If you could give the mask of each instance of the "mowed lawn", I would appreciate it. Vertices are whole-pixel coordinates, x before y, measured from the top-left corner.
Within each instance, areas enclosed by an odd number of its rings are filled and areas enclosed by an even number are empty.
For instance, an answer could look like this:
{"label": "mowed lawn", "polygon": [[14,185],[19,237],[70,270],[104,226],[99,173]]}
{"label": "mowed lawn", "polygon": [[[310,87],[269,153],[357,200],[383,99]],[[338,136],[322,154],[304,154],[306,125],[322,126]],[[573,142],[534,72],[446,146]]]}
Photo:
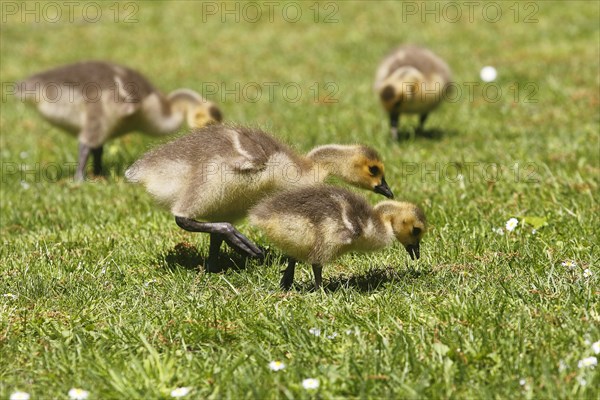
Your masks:
{"label": "mowed lawn", "polygon": [[[72,386],[90,391],[89,399],[169,398],[176,387],[192,388],[186,398],[599,398],[600,367],[579,367],[580,361],[595,355],[591,344],[600,340],[599,217],[599,4],[595,2],[497,2],[501,17],[477,1],[470,21],[469,8],[461,5],[462,18],[443,1],[428,15],[423,2],[278,3],[272,12],[262,3],[260,17],[239,3],[239,14],[225,14],[223,2],[148,2],[103,3],[101,20],[82,12],[86,3],[77,3],[70,20],[67,8],[56,23],[50,9],[39,19],[3,7],[0,50],[2,90],[0,159],[2,163],[0,217],[0,400],[19,390],[30,393],[33,399],[65,398]],[[77,185],[71,180],[78,142],[52,126],[10,94],[11,83],[34,72],[81,59],[109,59],[143,71],[163,92],[186,86],[202,92],[221,106],[227,121],[262,127],[302,152],[324,143],[365,143],[379,150],[386,164],[386,177],[397,198],[421,204],[431,225],[415,263],[399,244],[375,254],[350,254],[324,267],[325,291],[312,292],[312,271],[304,264],[297,269],[295,289],[285,294],[278,287],[284,256],[245,222],[238,228],[267,251],[265,262],[247,261],[231,252],[223,274],[205,274],[202,265],[208,250],[208,236],[183,232],[142,188],[126,183],[121,175],[144,151],[169,139],[132,134],[109,143],[105,151],[106,177]],[[460,94],[430,115],[425,136],[415,135],[416,117],[404,117],[400,123],[407,138],[396,144],[389,139],[387,120],[371,87],[377,63],[392,47],[405,42],[424,44],[449,62]],[[499,72],[496,82],[487,86],[478,78],[481,67],[492,64]],[[516,230],[498,232],[511,217],[519,220]],[[317,378],[319,389],[304,389],[302,380]],[[282,361],[286,368],[276,372],[268,368],[271,361]],[[372,204],[384,198],[365,192]]]}

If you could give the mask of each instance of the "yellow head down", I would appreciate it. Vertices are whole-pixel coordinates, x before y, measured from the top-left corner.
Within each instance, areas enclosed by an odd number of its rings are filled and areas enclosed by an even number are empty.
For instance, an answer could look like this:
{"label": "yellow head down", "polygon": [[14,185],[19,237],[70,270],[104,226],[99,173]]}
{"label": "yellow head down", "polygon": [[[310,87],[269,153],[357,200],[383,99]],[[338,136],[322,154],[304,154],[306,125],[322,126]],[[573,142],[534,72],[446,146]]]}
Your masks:
{"label": "yellow head down", "polygon": [[205,103],[201,103],[188,108],[187,117],[187,122],[190,128],[200,128],[213,123],[220,123],[223,119],[222,114],[220,110],[214,103],[207,101],[203,102]]}
{"label": "yellow head down", "polygon": [[389,198],[393,198],[393,194],[385,179],[384,165],[377,151],[365,145],[325,145],[313,149],[307,156],[308,158],[322,166],[330,174],[338,177],[350,184],[357,187],[373,191]]}
{"label": "yellow head down", "polygon": [[409,102],[416,98],[420,98],[422,86],[425,79],[422,73],[414,67],[407,66],[398,69],[391,74],[383,83],[379,92],[380,99],[384,107],[387,111],[391,111],[400,104],[404,102]]}
{"label": "yellow head down", "polygon": [[213,123],[220,123],[223,119],[222,113],[218,107],[212,102],[204,98],[195,91],[188,89],[178,89],[169,94],[168,98],[174,109],[185,114],[187,125],[191,128],[200,128]]}
{"label": "yellow head down", "polygon": [[375,211],[380,214],[384,223],[389,224],[394,235],[398,241],[402,244],[413,259],[418,259],[420,256],[420,242],[427,230],[427,225],[425,216],[422,210],[417,206],[411,203],[405,202],[385,201],[375,205]]}
{"label": "yellow head down", "polygon": [[356,181],[352,182],[357,186],[362,188],[372,190],[389,198],[393,198],[393,194],[385,181],[384,166],[377,152],[366,146],[359,146],[361,151],[357,152],[352,158],[351,167],[353,170],[352,175]]}

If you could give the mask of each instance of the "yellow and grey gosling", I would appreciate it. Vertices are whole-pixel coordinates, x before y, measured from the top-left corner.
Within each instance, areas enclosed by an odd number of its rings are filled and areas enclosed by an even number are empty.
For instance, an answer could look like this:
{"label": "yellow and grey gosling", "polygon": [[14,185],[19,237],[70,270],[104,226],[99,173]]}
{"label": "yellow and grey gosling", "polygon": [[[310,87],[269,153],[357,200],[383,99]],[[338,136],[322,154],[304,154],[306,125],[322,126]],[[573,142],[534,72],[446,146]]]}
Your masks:
{"label": "yellow and grey gosling", "polygon": [[220,122],[223,116],[217,106],[191,89],[178,89],[165,96],[159,91],[140,73],[126,67],[104,61],[85,61],[59,67],[32,75],[18,84],[19,94],[22,99],[35,105],[42,116],[51,123],[78,137],[79,143],[78,165],[75,176],[76,180],[83,180],[85,168],[90,152],[93,156],[94,174],[100,174],[102,169],[102,154],[103,144],[109,139],[136,130],[153,135],[164,135],[176,132],[185,122],[191,127],[201,127],[212,122]]}
{"label": "yellow and grey gosling", "polygon": [[248,212],[250,223],[261,230],[271,242],[291,258],[280,283],[281,287],[287,291],[293,283],[296,260],[302,261],[312,264],[316,288],[320,288],[322,281],[322,266],[330,262],[345,253],[355,251],[363,252],[377,250],[390,245],[395,239],[403,245],[413,259],[420,257],[420,242],[426,230],[426,220],[423,211],[415,205],[407,202],[383,201],[372,207],[363,197],[342,188],[324,185],[315,185],[277,193],[262,200]]}
{"label": "yellow and grey gosling", "polygon": [[401,113],[420,114],[420,121],[418,129],[422,130],[429,113],[439,105],[442,100],[451,81],[451,74],[450,69],[444,61],[430,50],[412,45],[405,45],[396,49],[381,61],[376,73],[374,88],[390,118],[390,130],[393,140],[398,138],[399,121]]}
{"label": "yellow and grey gosling", "polygon": [[257,202],[275,191],[322,182],[329,176],[335,176],[354,186],[374,191],[389,197],[394,197],[384,178],[384,166],[377,152],[369,147],[361,145],[326,145],[317,147],[305,156],[298,155],[293,150],[270,135],[260,130],[241,126],[209,125],[151,151],[144,155],[127,170],[125,176],[131,182],[141,183],[159,202],[169,207],[179,226],[187,231],[211,233],[211,238],[207,269],[211,270],[218,261],[219,249],[223,239],[237,251],[253,256],[260,256],[260,250],[249,240],[231,225],[246,216],[249,209]]}

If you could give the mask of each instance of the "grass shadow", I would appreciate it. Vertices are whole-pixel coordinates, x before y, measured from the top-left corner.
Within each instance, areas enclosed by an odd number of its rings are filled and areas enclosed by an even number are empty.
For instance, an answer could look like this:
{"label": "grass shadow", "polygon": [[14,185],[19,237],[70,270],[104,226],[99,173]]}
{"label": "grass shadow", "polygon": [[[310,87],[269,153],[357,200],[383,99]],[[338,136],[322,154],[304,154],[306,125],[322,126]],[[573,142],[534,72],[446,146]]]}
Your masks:
{"label": "grass shadow", "polygon": [[[208,258],[202,253],[198,249],[194,244],[187,242],[180,242],[171,249],[159,255],[157,262],[160,265],[172,270],[182,268],[192,270],[205,270],[205,266]],[[211,272],[218,273],[232,270],[239,271],[244,270],[250,265],[257,263],[262,263],[265,258],[269,256],[271,250],[260,247],[264,254],[262,258],[254,258],[239,254],[229,249],[223,245],[219,259],[218,269]]]}
{"label": "grass shadow", "polygon": [[418,138],[430,140],[440,140],[446,136],[452,136],[456,135],[456,131],[444,130],[437,128],[430,128],[432,129],[415,130],[415,137]]}
{"label": "grass shadow", "polygon": [[206,260],[194,245],[188,242],[180,242],[174,246],[174,247],[159,255],[157,260],[158,264],[170,269],[176,269],[181,268],[193,270],[200,269],[202,268]]}
{"label": "grass shadow", "polygon": [[446,137],[452,137],[457,135],[459,133],[455,130],[444,129],[434,128],[425,129],[411,128],[400,128],[398,136],[398,142],[402,142],[407,140],[416,139],[434,140],[438,141]]}
{"label": "grass shadow", "polygon": [[[423,276],[431,273],[431,269],[420,270],[416,270],[412,268],[400,270],[396,267],[388,266],[380,268],[371,268],[363,273],[347,276],[343,274],[331,278],[328,282],[324,283],[324,291],[333,292],[343,289],[352,289],[363,293],[376,291],[383,288],[385,284],[401,280],[408,281],[421,278]],[[296,290],[303,292],[314,291],[314,282],[312,279],[305,282],[299,283],[295,285]]]}

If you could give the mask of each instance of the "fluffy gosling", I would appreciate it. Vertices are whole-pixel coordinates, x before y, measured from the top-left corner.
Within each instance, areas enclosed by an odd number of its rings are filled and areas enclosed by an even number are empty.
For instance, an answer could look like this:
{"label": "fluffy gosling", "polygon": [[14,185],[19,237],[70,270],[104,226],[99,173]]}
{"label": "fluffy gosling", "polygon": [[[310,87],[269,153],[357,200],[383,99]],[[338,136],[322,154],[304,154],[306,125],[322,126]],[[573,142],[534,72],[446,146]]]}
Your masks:
{"label": "fluffy gosling", "polygon": [[322,182],[329,176],[335,176],[352,185],[379,193],[390,198],[394,197],[385,180],[383,164],[377,152],[367,146],[357,145],[326,145],[315,148],[305,156],[299,155],[270,135],[260,130],[241,126],[210,125],[150,151],[132,165],[126,172],[126,178],[131,182],[141,183],[158,201],[168,207],[181,228],[191,232],[204,232],[210,234],[209,254],[206,267],[208,271],[214,270],[218,262],[219,250],[223,241],[240,253],[258,257],[262,253],[256,245],[235,229],[232,224],[246,216],[249,209],[262,198],[278,190]]}
{"label": "fluffy gosling", "polygon": [[140,73],[126,67],[104,61],[86,61],[59,67],[32,75],[17,85],[21,99],[35,105],[40,114],[51,123],[76,136],[79,141],[78,163],[74,179],[83,181],[85,168],[90,152],[93,157],[93,169],[95,174],[101,174],[103,144],[109,139],[136,130],[153,135],[163,135],[173,133],[181,127],[184,121],[191,127],[200,127],[212,122],[220,122],[223,118],[221,112],[213,103],[206,100],[196,92],[189,89],[178,89],[165,96],[159,91]]}
{"label": "fluffy gosling", "polygon": [[426,220],[423,211],[415,205],[407,202],[383,201],[372,207],[363,197],[341,188],[323,185],[308,186],[278,193],[259,202],[249,213],[250,223],[261,230],[270,241],[291,257],[287,269],[284,270],[280,285],[285,290],[290,289],[293,283],[296,259],[312,264],[316,289],[322,285],[322,266],[345,253],[353,251],[373,251],[391,245],[395,237],[405,248],[412,259],[420,258],[420,242],[426,230]]}
{"label": "fluffy gosling", "polygon": [[451,79],[450,67],[444,61],[430,50],[412,45],[406,45],[398,48],[382,60],[376,72],[374,88],[378,94],[384,108],[389,115],[390,121],[390,132],[393,139],[398,140],[399,119],[401,113],[420,114],[420,121],[418,130],[422,130],[429,113],[439,105],[443,98]]}

